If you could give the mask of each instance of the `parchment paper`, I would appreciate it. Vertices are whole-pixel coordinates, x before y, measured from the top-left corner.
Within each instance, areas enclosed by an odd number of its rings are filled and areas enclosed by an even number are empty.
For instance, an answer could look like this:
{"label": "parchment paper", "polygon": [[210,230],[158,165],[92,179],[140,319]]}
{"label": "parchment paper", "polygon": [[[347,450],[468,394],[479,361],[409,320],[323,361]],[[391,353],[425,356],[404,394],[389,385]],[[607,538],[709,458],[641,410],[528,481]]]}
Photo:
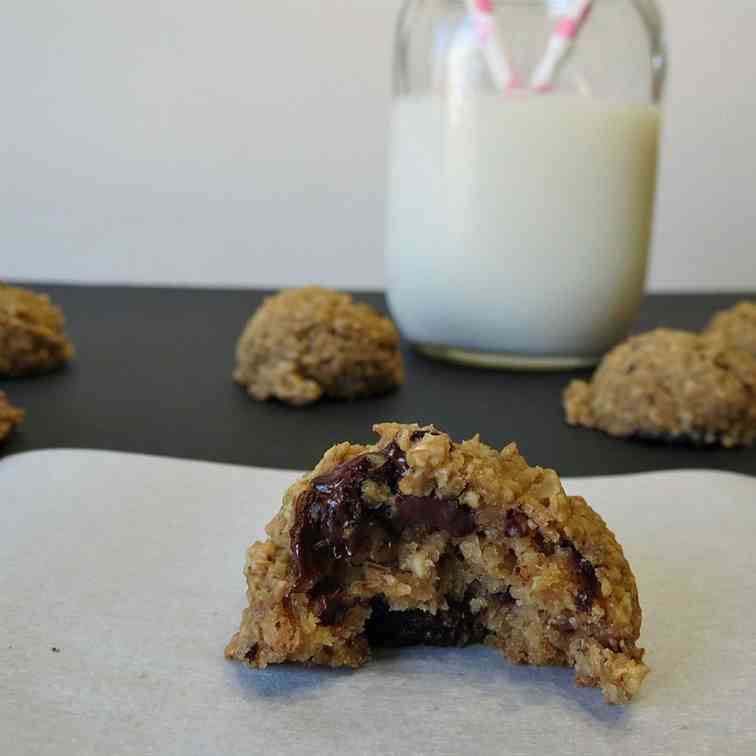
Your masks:
{"label": "parchment paper", "polygon": [[725,473],[691,471],[566,481],[567,491],[584,494],[617,533],[637,576],[644,615],[642,639],[652,671],[635,703],[625,707],[608,707],[598,691],[574,688],[570,670],[512,667],[494,650],[417,648],[383,652],[359,672],[280,666],[257,672],[224,660],[223,646],[237,626],[244,603],[243,554],[279,505],[281,494],[296,473],[103,452],[69,451],[23,453],[0,461],[0,753],[5,754],[438,754],[756,754],[756,479]]}

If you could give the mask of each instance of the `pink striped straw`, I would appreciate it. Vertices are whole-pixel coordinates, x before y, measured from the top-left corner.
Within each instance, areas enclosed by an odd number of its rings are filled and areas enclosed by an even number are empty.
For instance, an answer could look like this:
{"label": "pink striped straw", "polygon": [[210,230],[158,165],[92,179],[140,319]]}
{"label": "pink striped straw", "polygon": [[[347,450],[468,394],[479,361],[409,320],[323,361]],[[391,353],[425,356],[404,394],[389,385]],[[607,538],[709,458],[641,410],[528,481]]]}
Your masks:
{"label": "pink striped straw", "polygon": [[499,90],[506,92],[518,86],[517,78],[508,56],[495,32],[494,9],[491,0],[465,0],[468,10],[474,20],[479,41],[490,72],[495,84]]}
{"label": "pink striped straw", "polygon": [[577,0],[564,17],[560,20],[550,38],[545,54],[533,73],[530,80],[530,89],[543,92],[551,89],[560,65],[565,59],[573,45],[575,40],[592,9],[593,0]]}

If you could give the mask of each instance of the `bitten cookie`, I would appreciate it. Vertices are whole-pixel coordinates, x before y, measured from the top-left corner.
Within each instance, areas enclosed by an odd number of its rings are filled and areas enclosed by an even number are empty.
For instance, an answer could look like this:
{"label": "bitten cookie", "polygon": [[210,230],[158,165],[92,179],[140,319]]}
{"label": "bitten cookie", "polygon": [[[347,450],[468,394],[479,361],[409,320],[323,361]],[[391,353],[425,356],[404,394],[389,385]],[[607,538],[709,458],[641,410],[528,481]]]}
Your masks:
{"label": "bitten cookie", "polygon": [[248,322],[237,345],[237,364],[233,376],[257,400],[275,398],[293,405],[308,405],[324,396],[339,399],[351,399],[386,393],[403,383],[403,362],[399,347],[399,335],[394,324],[367,304],[354,302],[350,295],[316,287],[283,291],[267,299]]}
{"label": "bitten cookie", "polygon": [[581,497],[566,495],[555,471],[529,466],[513,443],[498,452],[474,438],[459,444],[433,427],[387,423],[374,426],[381,439],[371,447],[342,443],[328,450],[316,468],[286,491],[281,510],[266,528],[268,538],[249,547],[245,569],[248,601],[239,629],[226,648],[227,656],[258,668],[287,661],[357,667],[367,661],[372,646],[488,644],[501,650],[511,663],[573,666],[578,685],[600,686],[609,703],[625,703],[635,695],[648,671],[637,643],[642,623],[635,578],[612,532]]}
{"label": "bitten cookie", "polygon": [[23,289],[0,284],[0,375],[20,376],[44,373],[57,369],[73,357],[74,349],[64,332],[64,317],[62,311],[50,301],[49,297]]}
{"label": "bitten cookie", "polygon": [[0,442],[4,441],[10,434],[13,430],[15,426],[22,422],[25,415],[24,411],[14,407],[8,402],[6,394],[0,390]]}
{"label": "bitten cookie", "polygon": [[712,318],[703,335],[718,337],[724,339],[729,346],[747,351],[756,358],[756,302],[742,301],[733,308],[719,312]]}
{"label": "bitten cookie", "polygon": [[564,406],[568,424],[600,429],[616,437],[636,437],[710,445],[719,444],[727,447],[752,445],[756,440],[756,358],[746,352],[732,348],[722,340],[674,330],[659,329],[629,339],[611,351],[603,360],[590,382],[573,381],[564,393]]}

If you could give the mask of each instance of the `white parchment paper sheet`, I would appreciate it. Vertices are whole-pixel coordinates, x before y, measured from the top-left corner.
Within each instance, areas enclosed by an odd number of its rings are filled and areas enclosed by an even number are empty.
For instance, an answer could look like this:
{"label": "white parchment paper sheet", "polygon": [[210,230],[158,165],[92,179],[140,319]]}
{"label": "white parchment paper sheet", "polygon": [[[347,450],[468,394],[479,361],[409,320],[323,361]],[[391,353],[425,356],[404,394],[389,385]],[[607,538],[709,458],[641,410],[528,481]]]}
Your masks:
{"label": "white parchment paper sheet", "polygon": [[756,479],[724,473],[692,471],[566,481],[567,491],[584,494],[617,533],[638,578],[644,621],[642,640],[652,672],[635,704],[622,708],[605,706],[598,691],[574,688],[570,670],[510,667],[494,650],[421,648],[379,653],[373,662],[357,672],[280,666],[257,672],[223,660],[223,646],[236,628],[244,602],[243,557],[247,544],[259,536],[295,473],[102,452],[66,451],[24,453],[0,461],[0,750],[2,754],[410,754],[756,754]]}

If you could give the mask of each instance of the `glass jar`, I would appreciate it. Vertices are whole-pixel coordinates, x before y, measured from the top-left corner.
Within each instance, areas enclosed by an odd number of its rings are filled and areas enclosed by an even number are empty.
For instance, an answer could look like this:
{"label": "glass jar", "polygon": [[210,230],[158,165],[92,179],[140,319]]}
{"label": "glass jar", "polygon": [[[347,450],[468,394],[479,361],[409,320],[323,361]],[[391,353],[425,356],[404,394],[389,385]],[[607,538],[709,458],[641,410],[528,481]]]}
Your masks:
{"label": "glass jar", "polygon": [[666,65],[660,17],[653,0],[493,0],[491,16],[474,8],[485,8],[488,0],[408,0],[402,10],[397,29],[389,159],[386,260],[389,307],[404,335],[422,352],[432,356],[486,366],[557,369],[595,364],[602,354],[627,335],[642,300],[652,226],[660,119],[659,108]]}

